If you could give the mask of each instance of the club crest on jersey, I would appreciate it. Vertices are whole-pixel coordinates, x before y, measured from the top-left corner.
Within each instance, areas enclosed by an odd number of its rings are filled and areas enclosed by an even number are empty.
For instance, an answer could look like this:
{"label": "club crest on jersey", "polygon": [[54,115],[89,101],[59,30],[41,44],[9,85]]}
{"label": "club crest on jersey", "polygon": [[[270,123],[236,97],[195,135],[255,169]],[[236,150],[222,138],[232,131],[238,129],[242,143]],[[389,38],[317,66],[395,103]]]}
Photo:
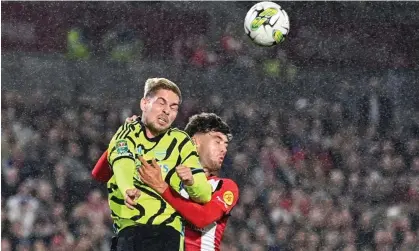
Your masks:
{"label": "club crest on jersey", "polygon": [[223,198],[224,202],[228,205],[231,206],[234,200],[234,196],[232,192],[230,191],[226,191],[225,193],[224,191]]}
{"label": "club crest on jersey", "polygon": [[128,153],[129,151],[127,141],[125,139],[121,139],[116,142],[116,149],[118,154],[120,155],[124,155]]}

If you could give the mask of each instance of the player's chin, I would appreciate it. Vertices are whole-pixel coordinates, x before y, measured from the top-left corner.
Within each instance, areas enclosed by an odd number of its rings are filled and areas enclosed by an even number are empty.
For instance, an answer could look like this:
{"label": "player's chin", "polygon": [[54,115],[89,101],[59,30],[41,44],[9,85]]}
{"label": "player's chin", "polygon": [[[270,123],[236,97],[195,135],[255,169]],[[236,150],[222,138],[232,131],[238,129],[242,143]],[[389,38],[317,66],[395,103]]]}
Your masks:
{"label": "player's chin", "polygon": [[161,132],[165,131],[170,127],[170,123],[164,122],[165,123],[161,122],[157,122],[157,124],[156,122],[154,126],[155,128],[155,129]]}
{"label": "player's chin", "polygon": [[163,127],[155,124],[151,124],[153,125],[149,127],[151,127],[150,129],[154,132],[152,133],[159,134],[166,132],[169,127],[165,126],[167,127]]}
{"label": "player's chin", "polygon": [[222,160],[221,162],[219,161],[215,161],[212,166],[212,168],[211,166],[212,171],[219,171],[221,169],[222,165]]}

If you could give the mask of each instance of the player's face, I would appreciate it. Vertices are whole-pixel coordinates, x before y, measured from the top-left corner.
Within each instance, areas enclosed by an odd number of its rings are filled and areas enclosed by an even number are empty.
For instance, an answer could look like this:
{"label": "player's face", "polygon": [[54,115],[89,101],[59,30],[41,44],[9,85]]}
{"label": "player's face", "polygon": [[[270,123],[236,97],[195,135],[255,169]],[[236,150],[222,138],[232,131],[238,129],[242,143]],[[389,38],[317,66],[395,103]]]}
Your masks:
{"label": "player's face", "polygon": [[197,148],[200,159],[202,165],[210,171],[218,171],[221,167],[223,161],[227,152],[228,143],[228,139],[226,135],[222,133],[218,132],[210,132],[202,134],[197,136]]}
{"label": "player's face", "polygon": [[163,89],[159,89],[153,97],[149,98],[142,98],[141,103],[142,117],[144,122],[152,133],[158,134],[167,130],[172,124],[176,117],[178,113],[179,104],[180,100],[178,95],[172,91]]}

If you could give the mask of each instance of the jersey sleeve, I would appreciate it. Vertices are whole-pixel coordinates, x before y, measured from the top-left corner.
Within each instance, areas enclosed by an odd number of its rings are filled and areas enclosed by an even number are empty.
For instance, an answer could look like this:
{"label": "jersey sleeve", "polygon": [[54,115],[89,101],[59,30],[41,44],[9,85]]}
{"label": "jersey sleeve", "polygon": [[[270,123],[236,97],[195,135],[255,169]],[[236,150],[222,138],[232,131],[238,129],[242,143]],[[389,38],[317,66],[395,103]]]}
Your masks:
{"label": "jersey sleeve", "polygon": [[96,181],[103,182],[108,182],[109,180],[112,176],[113,175],[108,163],[108,153],[106,150],[101,156],[95,165],[92,171],[92,176]]}
{"label": "jersey sleeve", "polygon": [[233,181],[229,179],[222,179],[223,183],[220,189],[214,192],[214,193],[212,197],[216,199],[218,206],[223,206],[223,211],[227,214],[229,214],[234,206],[237,204],[239,197],[239,189],[236,183]]}
{"label": "jersey sleeve", "polygon": [[121,126],[113,137],[109,145],[108,150],[108,161],[110,165],[115,176],[116,182],[119,189],[124,194],[127,189],[134,187],[133,180],[134,175],[135,171],[135,161],[134,157],[135,149],[135,143],[131,137],[131,132],[134,128],[129,123],[125,123],[125,124]]}
{"label": "jersey sleeve", "polygon": [[213,194],[210,201],[204,205],[198,204],[184,198],[172,189],[169,186],[162,195],[163,198],[190,223],[199,228],[203,228],[227,215],[237,203],[239,196],[239,191],[237,186],[232,180],[224,179],[221,188]]}
{"label": "jersey sleeve", "polygon": [[185,190],[193,201],[201,203],[208,203],[211,199],[212,187],[208,182],[204,171],[199,160],[199,157],[197,153],[196,147],[188,137],[189,140],[186,143],[182,148],[180,153],[181,159],[181,164],[188,167],[192,169],[192,173],[194,178],[194,182],[192,186],[184,186]]}

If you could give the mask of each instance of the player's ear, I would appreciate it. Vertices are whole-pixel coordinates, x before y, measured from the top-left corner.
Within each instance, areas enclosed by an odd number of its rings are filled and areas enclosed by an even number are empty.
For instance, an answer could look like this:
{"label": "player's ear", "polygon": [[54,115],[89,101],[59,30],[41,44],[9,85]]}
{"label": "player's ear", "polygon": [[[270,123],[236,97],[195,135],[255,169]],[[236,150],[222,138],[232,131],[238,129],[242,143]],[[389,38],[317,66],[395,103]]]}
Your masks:
{"label": "player's ear", "polygon": [[198,137],[194,136],[191,138],[194,144],[198,147],[199,143],[199,141]]}
{"label": "player's ear", "polygon": [[147,103],[148,105],[148,100],[146,98],[142,98],[140,102],[140,107],[142,112],[144,112],[146,109]]}

